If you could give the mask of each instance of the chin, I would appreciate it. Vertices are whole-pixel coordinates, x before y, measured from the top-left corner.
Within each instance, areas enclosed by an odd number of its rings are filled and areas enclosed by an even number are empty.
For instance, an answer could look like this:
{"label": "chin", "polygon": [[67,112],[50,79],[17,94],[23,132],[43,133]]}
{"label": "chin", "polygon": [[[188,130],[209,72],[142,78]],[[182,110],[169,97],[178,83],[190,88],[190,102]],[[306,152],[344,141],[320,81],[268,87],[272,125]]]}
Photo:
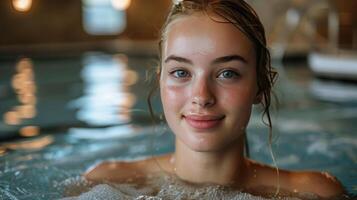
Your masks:
{"label": "chin", "polygon": [[182,143],[190,149],[197,152],[221,152],[227,150],[231,148],[235,148],[240,145],[239,144],[239,139],[241,135],[234,137],[228,137],[230,138],[224,137],[219,137],[217,134],[215,137],[211,137],[207,135],[209,137],[202,137],[204,136],[197,137],[197,134],[196,137],[193,137],[181,138]]}
{"label": "chin", "polygon": [[225,145],[220,143],[217,141],[204,141],[204,139],[200,139],[196,141],[190,141],[186,143],[185,144],[192,150],[198,152],[216,152],[222,150],[225,146]]}

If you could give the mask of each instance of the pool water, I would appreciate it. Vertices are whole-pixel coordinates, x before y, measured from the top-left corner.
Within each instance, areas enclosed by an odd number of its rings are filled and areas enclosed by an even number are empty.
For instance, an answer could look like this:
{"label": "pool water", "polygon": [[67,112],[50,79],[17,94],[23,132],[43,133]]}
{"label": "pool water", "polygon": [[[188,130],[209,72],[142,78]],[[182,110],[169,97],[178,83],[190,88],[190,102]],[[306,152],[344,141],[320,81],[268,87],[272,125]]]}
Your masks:
{"label": "pool water", "polygon": [[[0,199],[58,199],[66,196],[66,188],[76,186],[86,192],[89,188],[80,176],[90,167],[104,160],[129,160],[145,158],[152,155],[165,154],[174,150],[174,139],[170,131],[160,119],[162,111],[158,97],[154,98],[153,106],[157,114],[156,124],[152,123],[146,103],[146,97],[151,84],[147,79],[148,71],[152,71],[157,62],[154,55],[139,55],[109,54],[98,52],[89,52],[81,55],[23,58],[0,58],[0,113],[3,118],[0,122]],[[274,150],[277,162],[280,168],[298,170],[315,170],[326,171],[336,176],[343,184],[351,195],[357,195],[357,84],[320,80],[313,77],[305,64],[290,64],[283,67],[275,63],[281,74],[275,89],[275,93],[279,100],[279,107],[273,111],[274,135]],[[251,158],[267,163],[272,164],[267,141],[267,129],[261,121],[260,109],[256,106],[248,128],[248,136]],[[109,185],[100,185],[91,191],[113,191]]]}
{"label": "pool water", "polygon": [[[210,199],[233,200],[267,200],[272,198],[266,197],[262,197],[258,195],[254,195],[231,187],[219,185],[186,183],[173,176],[167,175],[154,177],[154,176],[143,181],[141,180],[139,185],[136,181],[130,183],[120,184],[104,183],[106,184],[97,184],[88,191],[83,192],[79,195],[72,195],[69,197],[64,198],[61,200],[74,200],[109,199],[145,199],[158,200],[163,199],[167,200],[180,199]],[[318,196],[308,193],[293,194],[280,190],[279,194],[284,194],[285,197],[280,197],[279,199],[289,200],[310,199],[318,199]],[[259,189],[264,190],[264,187]],[[271,197],[275,195],[272,193]]]}

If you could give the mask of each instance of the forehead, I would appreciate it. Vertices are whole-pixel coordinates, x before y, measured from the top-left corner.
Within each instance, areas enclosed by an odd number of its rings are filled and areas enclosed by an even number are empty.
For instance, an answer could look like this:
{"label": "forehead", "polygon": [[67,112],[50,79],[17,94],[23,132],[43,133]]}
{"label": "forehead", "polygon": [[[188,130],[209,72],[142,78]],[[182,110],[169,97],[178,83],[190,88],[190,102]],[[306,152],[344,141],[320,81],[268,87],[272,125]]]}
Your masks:
{"label": "forehead", "polygon": [[167,56],[172,54],[189,57],[194,55],[209,56],[216,56],[216,57],[233,54],[238,54],[248,59],[253,59],[255,55],[253,44],[239,29],[230,23],[222,23],[223,19],[219,17],[212,18],[203,14],[193,14],[195,15],[180,17],[173,21],[170,25],[167,30],[163,51],[163,55]]}

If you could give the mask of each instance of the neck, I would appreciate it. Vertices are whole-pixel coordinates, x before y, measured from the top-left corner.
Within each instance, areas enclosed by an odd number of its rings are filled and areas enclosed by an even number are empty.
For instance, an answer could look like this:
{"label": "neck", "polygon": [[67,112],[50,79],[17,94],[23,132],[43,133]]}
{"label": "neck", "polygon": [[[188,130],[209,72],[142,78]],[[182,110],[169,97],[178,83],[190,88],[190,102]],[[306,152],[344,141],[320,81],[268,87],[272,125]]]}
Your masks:
{"label": "neck", "polygon": [[241,186],[245,180],[244,175],[246,171],[246,166],[245,159],[243,154],[244,150],[244,134],[233,144],[221,151],[203,152],[195,151],[189,148],[176,137],[176,150],[174,156],[174,169],[177,176],[186,181],[198,183],[211,183],[223,185],[230,185]]}

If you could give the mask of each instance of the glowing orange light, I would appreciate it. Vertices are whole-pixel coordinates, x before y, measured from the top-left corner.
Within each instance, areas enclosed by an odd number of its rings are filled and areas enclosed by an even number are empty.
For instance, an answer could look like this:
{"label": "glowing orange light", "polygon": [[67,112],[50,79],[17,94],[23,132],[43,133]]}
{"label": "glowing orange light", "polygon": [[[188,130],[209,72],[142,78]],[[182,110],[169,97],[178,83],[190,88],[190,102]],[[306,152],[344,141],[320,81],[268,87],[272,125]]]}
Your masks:
{"label": "glowing orange light", "polygon": [[16,10],[20,12],[26,12],[30,10],[32,5],[32,0],[13,0],[12,3],[12,4],[15,9]]}
{"label": "glowing orange light", "polygon": [[12,125],[16,125],[20,124],[21,120],[17,112],[14,111],[10,111],[4,114],[4,122],[7,124]]}
{"label": "glowing orange light", "polygon": [[[9,111],[3,115],[4,123],[11,125],[19,125],[23,119],[28,119],[33,118],[36,114],[36,107],[35,107],[37,100],[35,95],[36,91],[36,86],[34,81],[34,77],[33,66],[31,59],[27,58],[22,58],[17,62],[16,66],[17,72],[12,79],[12,86],[17,94],[18,99],[22,105],[16,106],[13,111]],[[30,135],[36,133],[32,127],[32,133],[26,132],[24,133]],[[23,129],[26,130],[28,129]]]}
{"label": "glowing orange light", "polygon": [[36,104],[36,98],[35,93],[28,92],[26,91],[22,91],[24,92],[19,92],[17,96],[17,98],[20,102],[24,104],[28,104],[32,105]]}
{"label": "glowing orange light", "polygon": [[125,98],[124,98],[119,102],[119,106],[125,108],[129,108],[134,107],[132,106],[136,103],[137,99],[135,95],[130,93],[127,93]]}
{"label": "glowing orange light", "polygon": [[26,68],[28,69],[25,69],[20,73],[23,74],[27,81],[29,81],[33,82],[34,78],[33,70],[30,68]]}
{"label": "glowing orange light", "polygon": [[128,55],[122,54],[117,54],[113,56],[113,58],[116,62],[120,63],[124,63],[126,65],[128,64],[128,60],[129,60],[127,56]]}
{"label": "glowing orange light", "polygon": [[21,84],[20,76],[17,74],[16,76],[15,74],[12,80],[12,87],[17,90],[22,87],[21,86],[20,84]]}
{"label": "glowing orange light", "polygon": [[24,87],[22,88],[26,94],[33,95],[35,94],[36,90],[36,85],[32,82],[27,83],[29,84],[24,85]]}
{"label": "glowing orange light", "polygon": [[34,105],[30,105],[30,104],[28,105],[22,105],[17,107],[18,111],[19,118],[20,117],[24,119],[30,119],[36,116],[36,110]]}
{"label": "glowing orange light", "polygon": [[32,60],[29,58],[23,58],[21,59],[17,62],[16,67],[18,71],[18,72],[22,72],[29,69],[32,70],[33,64],[32,65]]}
{"label": "glowing orange light", "polygon": [[0,147],[0,156],[5,155],[7,151],[6,152],[6,148],[2,147]]}
{"label": "glowing orange light", "polygon": [[36,97],[32,94],[34,93],[26,93],[18,95],[18,98],[21,103],[27,105],[32,105],[36,104]]}
{"label": "glowing orange light", "polygon": [[38,135],[39,135],[39,128],[35,126],[27,126],[20,129],[20,135],[26,137],[32,137]]}
{"label": "glowing orange light", "polygon": [[130,6],[131,0],[111,0],[112,5],[115,9],[120,10],[125,10]]}
{"label": "glowing orange light", "polygon": [[138,76],[137,72],[133,71],[134,70],[129,70],[127,71],[126,72],[127,76],[125,78],[125,82],[127,85],[131,85],[135,84],[138,80]]}
{"label": "glowing orange light", "polygon": [[54,139],[52,136],[44,136],[46,137],[38,138],[28,141],[17,142],[11,143],[4,143],[3,146],[9,149],[17,150],[20,149],[29,149],[27,150],[36,149],[41,149],[52,143],[53,143]]}

